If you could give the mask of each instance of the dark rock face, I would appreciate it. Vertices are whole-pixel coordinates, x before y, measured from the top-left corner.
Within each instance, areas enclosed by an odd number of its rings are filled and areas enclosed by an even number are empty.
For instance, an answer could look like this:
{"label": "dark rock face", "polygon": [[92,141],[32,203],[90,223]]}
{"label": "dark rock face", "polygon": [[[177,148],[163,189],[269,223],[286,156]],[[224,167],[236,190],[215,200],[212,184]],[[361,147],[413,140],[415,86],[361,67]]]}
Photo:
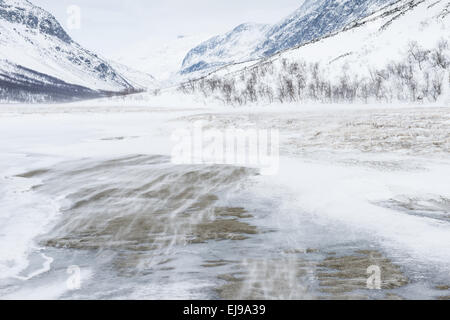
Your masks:
{"label": "dark rock face", "polygon": [[58,79],[32,70],[18,65],[10,65],[11,72],[5,73],[0,70],[0,101],[10,101],[31,103],[44,102],[65,102],[83,99],[96,98],[104,96],[107,93],[92,90],[81,86],[66,83]]}
{"label": "dark rock face", "polygon": [[[209,40],[202,43],[188,52],[182,63],[182,74],[186,74],[197,71],[214,68],[217,68],[227,64],[232,60],[236,59],[239,60],[239,57],[235,57],[233,53],[237,47],[242,46],[240,54],[243,52],[247,52],[246,57],[250,57],[255,44],[247,44],[255,35],[262,34],[271,26],[268,25],[247,23],[240,25],[228,33],[214,37]],[[205,59],[198,59],[204,55]],[[247,41],[240,41],[246,39]]]}
{"label": "dark rock face", "polygon": [[219,68],[222,66],[226,65],[226,63],[206,63],[205,61],[201,61],[191,66],[184,69],[179,73],[183,74],[187,74],[198,71],[209,69]]}
{"label": "dark rock face", "polygon": [[191,67],[186,68],[181,71],[181,74],[186,74],[197,71],[209,68],[210,66],[210,65],[203,61],[201,61],[197,63],[190,66]]}
{"label": "dark rock face", "polygon": [[384,6],[394,2],[393,0],[348,0],[344,1],[332,0],[309,0],[298,10],[290,17],[278,24],[272,27],[267,34],[267,38],[261,45],[256,48],[256,52],[261,52],[263,56],[269,56],[279,51],[297,46],[342,29],[351,23],[365,17]]}
{"label": "dark rock face", "polygon": [[20,6],[18,1],[8,1],[4,0],[0,2],[0,20],[3,19],[12,23],[22,24],[29,28],[38,30],[42,33],[52,36],[54,36],[67,43],[71,43],[73,41],[53,16],[41,9],[32,5],[32,4],[27,1],[21,1]]}

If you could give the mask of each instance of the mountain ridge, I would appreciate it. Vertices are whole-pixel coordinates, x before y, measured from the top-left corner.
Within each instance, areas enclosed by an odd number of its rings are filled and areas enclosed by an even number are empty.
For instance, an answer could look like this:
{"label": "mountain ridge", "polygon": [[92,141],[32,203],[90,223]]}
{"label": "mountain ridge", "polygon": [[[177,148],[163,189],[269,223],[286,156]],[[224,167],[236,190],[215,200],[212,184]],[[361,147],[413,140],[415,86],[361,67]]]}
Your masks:
{"label": "mountain ridge", "polygon": [[343,29],[295,47],[287,49],[269,57],[246,63],[228,65],[198,80],[182,84],[179,88],[186,93],[201,93],[206,98],[217,98],[229,104],[264,103],[295,101],[347,102],[372,100],[379,102],[407,101],[418,102],[426,100],[432,102],[445,101],[450,84],[450,0],[398,0],[368,16],[349,25]]}
{"label": "mountain ridge", "polygon": [[[30,101],[52,99],[74,99],[115,94],[121,94],[142,90],[132,85],[130,81],[120,74],[105,60],[94,53],[84,48],[71,38],[52,14],[26,0],[0,0],[0,73],[4,89],[0,91],[0,99],[5,101],[14,100],[16,96],[12,95],[12,85],[16,85],[15,95],[22,100],[26,99],[28,92]],[[73,90],[73,98],[69,95],[71,86]],[[39,88],[44,94],[39,96]],[[60,94],[56,93],[60,89],[64,91]],[[20,88],[25,91],[17,92]]]}
{"label": "mountain ridge", "polygon": [[[396,1],[394,0],[306,0],[301,7],[278,23],[271,26],[267,25],[265,29],[259,35],[260,37],[247,47],[247,55],[226,55],[221,57],[216,53],[230,45],[230,41],[223,41],[217,46],[217,38],[225,39],[232,38],[237,42],[240,35],[235,29],[223,35],[214,37],[192,49],[186,56],[180,73],[185,74],[193,73],[197,76],[200,70],[204,74],[229,64],[249,61],[271,56],[276,53],[324,36],[344,28],[350,24],[367,16],[387,5]],[[221,58],[219,64],[215,61]]]}
{"label": "mountain ridge", "polygon": [[[243,23],[235,28],[231,31],[222,35],[218,35],[202,43],[189,51],[183,60],[181,74],[186,74],[198,71],[222,66],[226,64],[240,61],[252,58],[251,52],[251,48],[255,46],[263,34],[269,29],[269,25],[265,24],[247,23]],[[209,56],[206,59],[205,55]]]}

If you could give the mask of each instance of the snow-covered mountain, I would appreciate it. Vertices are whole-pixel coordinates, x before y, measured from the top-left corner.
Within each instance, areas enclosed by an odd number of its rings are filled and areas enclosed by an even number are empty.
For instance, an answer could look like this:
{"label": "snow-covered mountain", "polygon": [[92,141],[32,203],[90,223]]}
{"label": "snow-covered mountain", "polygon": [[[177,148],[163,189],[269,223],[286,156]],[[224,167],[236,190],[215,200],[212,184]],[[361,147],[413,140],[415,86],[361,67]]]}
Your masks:
{"label": "snow-covered mountain", "polygon": [[161,83],[165,85],[170,85],[172,81],[176,81],[176,76],[182,65],[183,60],[189,50],[211,37],[211,34],[199,34],[197,35],[181,35],[172,39],[157,39],[153,38],[140,41],[132,45],[127,46],[112,56],[113,60],[122,64],[152,75]]}
{"label": "snow-covered mountain", "polygon": [[129,84],[133,86],[134,89],[138,90],[145,90],[158,88],[161,84],[153,75],[147,72],[143,71],[137,67],[132,67],[127,64],[125,64],[109,59],[108,62],[118,73],[126,79]]}
{"label": "snow-covered mountain", "polygon": [[398,0],[393,3],[345,28],[342,32],[337,32],[328,37],[322,38],[302,46],[288,50],[278,55],[273,56],[273,61],[279,61],[283,59],[302,59],[306,61],[317,62],[327,66],[331,69],[337,71],[335,75],[339,76],[340,69],[347,68],[348,72],[359,73],[370,75],[370,69],[383,68],[388,62],[401,60],[412,50],[411,46],[420,47],[424,54],[431,54],[431,50],[435,48],[442,41],[450,42],[450,0]]}
{"label": "snow-covered mountain", "polygon": [[266,57],[278,52],[304,43],[342,29],[353,22],[363,18],[385,6],[393,2],[395,0],[306,0],[301,7],[292,14],[278,23],[272,26],[263,25],[245,24],[224,35],[215,37],[192,49],[187,55],[183,63],[182,74],[202,70],[210,71],[228,64]]}
{"label": "snow-covered mountain", "polygon": [[345,102],[374,100],[383,102],[402,101],[435,101],[447,98],[450,82],[450,0],[398,0],[392,4],[384,7],[372,14],[359,20],[340,31],[336,31],[323,37],[259,60],[237,64],[229,65],[187,86],[181,86],[183,91],[201,93],[208,97],[216,97],[228,103],[241,104],[252,102],[283,102],[304,101]]}
{"label": "snow-covered mountain", "polygon": [[323,36],[342,29],[351,23],[365,17],[386,5],[395,1],[391,0],[306,0],[303,5],[290,16],[274,26],[267,32],[266,37],[263,43],[259,44],[255,51],[258,55],[268,56],[285,49],[291,48],[297,45],[319,38]]}
{"label": "snow-covered mountain", "polygon": [[[49,13],[25,0],[0,0],[0,78],[2,85],[0,93],[0,99],[13,99],[16,94],[21,100],[28,95],[35,96],[39,100],[56,98],[78,96],[79,91],[83,93],[80,97],[100,95],[106,92],[110,93],[127,92],[135,90],[132,84],[115,70],[109,63],[97,55],[85,49],[71,39],[55,18]],[[32,101],[36,100],[31,97]]]}
{"label": "snow-covered mountain", "polygon": [[244,61],[252,59],[255,46],[259,43],[269,29],[270,25],[261,24],[248,23],[240,25],[228,33],[214,37],[202,43],[188,52],[183,61],[181,73],[184,74],[206,69],[213,69],[231,63]]}

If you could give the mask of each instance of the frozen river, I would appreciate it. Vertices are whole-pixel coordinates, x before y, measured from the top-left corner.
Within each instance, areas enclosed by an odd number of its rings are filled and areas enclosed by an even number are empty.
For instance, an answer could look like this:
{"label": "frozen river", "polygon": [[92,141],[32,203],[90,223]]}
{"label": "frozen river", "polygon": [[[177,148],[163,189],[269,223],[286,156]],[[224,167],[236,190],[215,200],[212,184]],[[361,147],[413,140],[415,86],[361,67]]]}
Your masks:
{"label": "frozen river", "polygon": [[[446,299],[450,295],[450,107],[355,107],[333,106],[235,109],[209,108],[95,107],[65,105],[61,106],[1,106],[0,112],[0,298],[113,299],[343,299]],[[276,174],[264,175],[256,167],[228,164],[174,164],[171,160],[174,143],[171,137],[177,130],[189,128],[200,121],[210,129],[223,132],[229,128],[279,130],[279,165]],[[370,290],[366,282],[377,268],[380,272],[380,289]]]}

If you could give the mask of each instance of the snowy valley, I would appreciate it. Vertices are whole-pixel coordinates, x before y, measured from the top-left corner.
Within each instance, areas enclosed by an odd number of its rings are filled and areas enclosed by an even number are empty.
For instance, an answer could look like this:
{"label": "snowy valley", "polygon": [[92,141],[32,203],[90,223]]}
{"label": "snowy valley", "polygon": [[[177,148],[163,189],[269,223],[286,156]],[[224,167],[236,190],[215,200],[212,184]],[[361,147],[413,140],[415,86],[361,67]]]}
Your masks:
{"label": "snowy valley", "polygon": [[[306,0],[294,13],[276,23],[244,23],[222,35],[201,34],[154,41],[144,39],[105,58],[86,49],[72,39],[52,14],[26,0],[0,0],[0,243],[0,299],[138,299],[387,300],[450,300],[450,45],[450,0]],[[273,170],[268,175],[263,160],[269,160]],[[67,281],[77,272],[79,284]]]}

